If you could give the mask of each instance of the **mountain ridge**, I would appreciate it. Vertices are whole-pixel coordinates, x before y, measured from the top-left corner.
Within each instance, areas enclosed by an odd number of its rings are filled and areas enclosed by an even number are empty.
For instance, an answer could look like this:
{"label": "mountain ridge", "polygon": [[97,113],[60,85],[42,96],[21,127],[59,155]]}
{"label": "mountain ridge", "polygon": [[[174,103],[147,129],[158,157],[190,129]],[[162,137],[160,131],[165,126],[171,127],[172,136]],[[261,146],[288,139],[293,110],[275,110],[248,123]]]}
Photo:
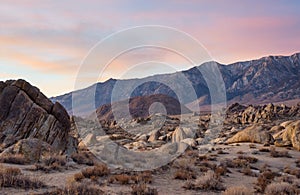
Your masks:
{"label": "mountain ridge", "polygon": [[[233,63],[226,65],[214,61],[204,63],[198,66],[183,71],[172,73],[155,75],[143,78],[118,80],[119,79],[110,79],[104,82],[99,82],[94,84],[89,87],[51,98],[53,102],[58,101],[64,106],[69,113],[72,113],[72,94],[76,93],[84,97],[88,90],[94,87],[96,91],[95,108],[97,108],[104,104],[111,103],[111,93],[116,82],[128,83],[139,81],[158,80],[169,82],[174,81],[182,74],[190,81],[195,91],[197,98],[189,99],[182,103],[187,104],[202,98],[205,101],[199,102],[202,105],[209,105],[211,100],[207,84],[198,69],[211,64],[216,63],[222,75],[226,89],[227,101],[234,101],[242,103],[252,102],[257,104],[262,103],[276,102],[300,98],[300,85],[299,81],[300,73],[300,52],[287,56],[280,55],[278,56],[268,56],[257,59]],[[151,82],[145,82],[132,92],[131,97],[155,94],[164,94],[176,98],[176,94],[169,87],[164,85],[164,82],[159,83]]]}

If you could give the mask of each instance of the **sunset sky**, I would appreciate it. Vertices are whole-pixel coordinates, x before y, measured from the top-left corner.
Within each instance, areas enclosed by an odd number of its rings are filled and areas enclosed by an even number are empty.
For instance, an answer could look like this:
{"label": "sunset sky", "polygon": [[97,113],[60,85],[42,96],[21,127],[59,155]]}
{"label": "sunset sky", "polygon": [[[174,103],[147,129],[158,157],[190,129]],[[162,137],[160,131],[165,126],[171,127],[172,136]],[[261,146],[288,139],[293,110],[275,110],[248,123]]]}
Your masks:
{"label": "sunset sky", "polygon": [[[300,0],[249,0],[245,1],[235,0],[171,0],[167,1],[117,0],[98,1],[94,0],[86,1],[75,0],[71,1],[29,0],[0,0],[0,65],[1,69],[0,76],[1,80],[21,78],[25,79],[37,86],[49,97],[62,94],[73,90],[76,77],[80,64],[91,48],[104,38],[115,32],[128,28],[143,25],[162,25],[172,27],[185,32],[196,38],[209,52],[213,59],[221,63],[227,64],[232,62],[259,58],[268,55],[289,55],[300,51]],[[190,67],[183,60],[165,51],[161,51],[148,48],[122,56],[113,62],[100,80],[105,80],[111,77],[118,78],[124,75],[125,66],[152,60],[157,61],[166,61],[182,70]],[[133,75],[139,77],[161,72],[168,72],[168,70],[162,70],[157,66],[146,64],[143,68],[139,68]]]}

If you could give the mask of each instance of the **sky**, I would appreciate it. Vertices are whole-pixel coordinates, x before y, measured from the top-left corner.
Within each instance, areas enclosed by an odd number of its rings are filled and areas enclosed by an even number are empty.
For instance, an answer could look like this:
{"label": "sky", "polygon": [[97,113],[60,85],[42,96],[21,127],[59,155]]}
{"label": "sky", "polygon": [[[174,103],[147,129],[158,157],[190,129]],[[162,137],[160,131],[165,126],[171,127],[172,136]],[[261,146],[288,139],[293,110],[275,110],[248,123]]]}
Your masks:
{"label": "sky", "polygon": [[[164,1],[122,0],[90,1],[70,0],[53,1],[49,0],[0,0],[0,80],[23,78],[37,86],[49,97],[63,94],[73,90],[79,69],[91,50],[100,41],[114,33],[133,27],[145,25],[156,25],[167,26],[189,34],[202,44],[209,53],[212,59],[224,64],[254,59],[269,55],[290,55],[300,51],[300,0],[247,0],[243,1],[237,0],[168,0]],[[160,48],[141,48],[136,50],[125,53],[114,59],[106,67],[97,80],[104,81],[110,78],[122,78],[141,77],[159,73],[172,72],[189,68],[193,65],[177,54]],[[103,57],[106,54],[99,54],[99,58]],[[184,48],[185,42],[179,42]],[[174,41],[165,37],[166,41]],[[105,66],[101,63],[99,68]],[[97,59],[93,60],[97,63]]]}

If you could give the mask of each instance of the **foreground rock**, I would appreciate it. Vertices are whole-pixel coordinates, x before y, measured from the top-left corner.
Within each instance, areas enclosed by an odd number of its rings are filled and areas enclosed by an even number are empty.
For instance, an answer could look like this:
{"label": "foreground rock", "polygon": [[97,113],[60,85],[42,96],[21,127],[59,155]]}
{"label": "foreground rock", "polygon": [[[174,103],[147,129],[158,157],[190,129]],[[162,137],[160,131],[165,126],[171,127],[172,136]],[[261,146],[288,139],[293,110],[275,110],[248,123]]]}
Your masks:
{"label": "foreground rock", "polygon": [[[34,87],[24,80],[10,80],[5,82],[0,82],[0,140],[1,146],[0,151],[10,147],[13,148],[17,147],[18,145],[25,146],[29,148],[36,148],[40,145],[49,145],[53,151],[60,153],[72,150],[67,147],[74,144],[75,140],[69,135],[71,126],[69,116],[64,108],[58,103],[53,104],[44,94],[40,92],[38,88]],[[31,138],[35,138],[43,142],[42,144],[34,144],[38,143],[35,139],[31,140]],[[17,143],[18,142],[17,146],[12,146]],[[19,141],[25,139],[27,141]],[[22,151],[25,147],[21,147]],[[17,149],[10,149],[16,151]]]}
{"label": "foreground rock", "polygon": [[232,137],[227,140],[228,145],[229,144],[234,143],[245,142],[249,142],[265,144],[272,144],[274,143],[274,139],[271,134],[266,130],[268,130],[266,126],[257,124],[253,124],[255,125],[250,126],[239,132]]}

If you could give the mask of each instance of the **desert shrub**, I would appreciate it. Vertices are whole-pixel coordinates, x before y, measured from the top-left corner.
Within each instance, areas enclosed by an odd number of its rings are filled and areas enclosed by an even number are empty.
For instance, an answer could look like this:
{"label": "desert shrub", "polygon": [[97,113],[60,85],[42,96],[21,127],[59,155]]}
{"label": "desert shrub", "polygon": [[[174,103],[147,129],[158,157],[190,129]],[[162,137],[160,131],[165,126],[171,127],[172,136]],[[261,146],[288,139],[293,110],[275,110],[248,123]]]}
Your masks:
{"label": "desert shrub", "polygon": [[251,195],[253,194],[250,189],[249,189],[244,186],[233,186],[235,187],[231,187],[227,189],[226,190],[226,191],[221,194],[223,195]]}
{"label": "desert shrub", "polygon": [[75,163],[76,162],[78,164],[84,164],[89,166],[93,166],[94,165],[94,161],[92,156],[89,152],[85,151],[80,151],[79,153],[75,153],[71,155],[71,157]]}
{"label": "desert shrub", "polygon": [[183,187],[187,189],[200,190],[213,191],[217,191],[224,190],[225,188],[221,182],[220,179],[220,177],[216,176],[213,171],[209,171],[202,177],[197,178],[195,182],[187,182]]}
{"label": "desert shrub", "polygon": [[288,152],[289,151],[284,150],[286,151],[277,151],[275,147],[271,147],[270,150],[270,155],[275,158],[282,157],[284,157],[291,158],[291,157]]}
{"label": "desert shrub", "polygon": [[51,155],[49,153],[46,157],[45,155],[41,161],[41,163],[33,165],[36,167],[32,170],[35,171],[42,171],[48,173],[54,170],[56,170],[57,171],[62,169],[66,164],[66,157],[61,155]]}
{"label": "desert shrub", "polygon": [[135,176],[136,180],[135,182],[138,183],[152,183],[153,179],[152,174],[150,171],[145,171],[143,172],[142,172],[138,174]]}
{"label": "desert shrub", "polygon": [[185,180],[191,179],[195,179],[196,177],[195,173],[190,171],[184,170],[177,170],[174,175],[174,179]]}
{"label": "desert shrub", "polygon": [[256,147],[256,145],[252,143],[253,144],[249,144],[249,148],[251,149],[255,149]]}
{"label": "desert shrub", "polygon": [[297,190],[296,187],[288,183],[284,182],[279,182],[281,183],[272,183],[267,186],[265,190],[265,194],[268,195],[276,195],[274,194],[283,195],[288,195],[297,194]]}
{"label": "desert shrub", "polygon": [[87,178],[91,178],[92,176],[99,177],[105,176],[110,174],[110,171],[106,165],[102,164],[98,164],[93,167],[89,167],[85,169],[81,172],[84,177]]}
{"label": "desert shrub", "polygon": [[219,150],[218,149],[217,154],[223,155],[221,154],[227,154],[229,153],[222,151],[224,150]]}
{"label": "desert shrub", "polygon": [[44,187],[46,185],[36,179],[32,179],[26,176],[22,175],[21,170],[17,168],[14,168],[0,167],[0,187],[8,187],[26,189],[34,189]]}
{"label": "desert shrub", "polygon": [[299,159],[295,161],[296,167],[300,168],[300,159]]}
{"label": "desert shrub", "polygon": [[116,174],[118,175],[113,175],[109,177],[108,182],[111,183],[118,183],[123,185],[131,183],[135,183],[136,179],[135,177],[130,175],[124,174]]}
{"label": "desert shrub", "polygon": [[67,185],[63,190],[59,190],[58,195],[97,195],[104,194],[104,193],[99,187],[99,186],[85,182],[81,183],[76,182],[72,182],[72,183]]}
{"label": "desert shrub", "polygon": [[131,194],[134,195],[158,195],[158,191],[154,188],[147,187],[147,185],[145,184],[136,184],[138,185],[134,185],[130,188],[132,188]]}
{"label": "desert shrub", "polygon": [[262,193],[264,192],[266,187],[272,182],[276,175],[276,174],[269,170],[265,170],[265,171],[261,173],[257,179],[256,185],[255,188],[257,191],[258,192]]}
{"label": "desert shrub", "polygon": [[237,157],[239,158],[237,159],[245,160],[249,163],[255,163],[259,160],[257,158],[249,156],[241,155]]}
{"label": "desert shrub", "polygon": [[267,148],[261,148],[260,147],[259,152],[269,152],[271,151]]}
{"label": "desert shrub", "polygon": [[80,172],[75,174],[74,173],[73,179],[78,182],[79,182],[85,178],[83,174]]}
{"label": "desert shrub", "polygon": [[50,155],[50,154],[46,156],[42,159],[42,163],[47,166],[54,166],[52,165],[65,166],[66,164],[66,157],[61,155]]}
{"label": "desert shrub", "polygon": [[222,175],[222,176],[226,174],[228,171],[227,167],[222,165],[218,166],[217,166],[214,171],[214,173],[217,175],[215,176],[219,176],[218,177]]}
{"label": "desert shrub", "polygon": [[252,171],[250,167],[251,166],[246,166],[248,167],[245,167],[241,169],[241,173],[245,174],[243,175],[251,176],[255,177],[257,175],[253,172]]}
{"label": "desert shrub", "polygon": [[285,173],[287,173],[291,175],[294,175],[298,178],[300,178],[300,169],[295,168],[297,169],[293,169],[288,166],[286,166],[283,171]]}
{"label": "desert shrub", "polygon": [[25,158],[23,154],[5,154],[7,155],[3,155],[0,160],[1,163],[5,163],[18,164],[24,165],[29,163],[29,161]]}

